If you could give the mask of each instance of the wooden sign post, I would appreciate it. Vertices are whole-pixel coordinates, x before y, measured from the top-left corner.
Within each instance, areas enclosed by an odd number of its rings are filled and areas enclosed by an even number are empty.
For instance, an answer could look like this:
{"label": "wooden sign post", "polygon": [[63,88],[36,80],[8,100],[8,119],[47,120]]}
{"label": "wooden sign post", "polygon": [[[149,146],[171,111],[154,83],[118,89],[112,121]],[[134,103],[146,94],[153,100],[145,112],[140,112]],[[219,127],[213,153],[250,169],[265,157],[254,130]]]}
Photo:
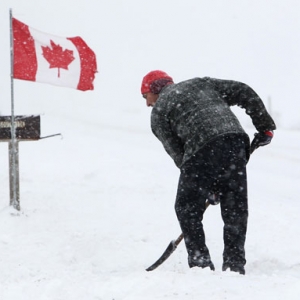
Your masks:
{"label": "wooden sign post", "polygon": [[20,210],[20,198],[19,167],[19,141],[35,141],[40,139],[40,116],[31,115],[33,116],[14,116],[15,137],[13,140],[11,135],[12,129],[12,120],[11,116],[0,116],[0,142],[8,142],[9,160],[9,174],[10,196],[10,203],[15,209]]}

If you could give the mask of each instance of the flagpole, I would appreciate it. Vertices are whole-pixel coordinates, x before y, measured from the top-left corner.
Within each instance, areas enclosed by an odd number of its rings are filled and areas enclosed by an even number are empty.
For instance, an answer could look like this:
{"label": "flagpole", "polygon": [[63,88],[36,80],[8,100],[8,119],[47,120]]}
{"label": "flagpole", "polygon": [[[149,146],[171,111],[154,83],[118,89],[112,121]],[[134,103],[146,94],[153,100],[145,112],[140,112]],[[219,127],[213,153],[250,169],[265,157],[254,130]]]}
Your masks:
{"label": "flagpole", "polygon": [[11,70],[11,139],[9,147],[10,169],[10,203],[15,209],[20,210],[20,206],[17,185],[17,178],[18,174],[17,169],[17,162],[18,147],[16,139],[15,119],[14,110],[14,52],[13,28],[12,8],[10,8],[9,12],[10,20],[10,48]]}

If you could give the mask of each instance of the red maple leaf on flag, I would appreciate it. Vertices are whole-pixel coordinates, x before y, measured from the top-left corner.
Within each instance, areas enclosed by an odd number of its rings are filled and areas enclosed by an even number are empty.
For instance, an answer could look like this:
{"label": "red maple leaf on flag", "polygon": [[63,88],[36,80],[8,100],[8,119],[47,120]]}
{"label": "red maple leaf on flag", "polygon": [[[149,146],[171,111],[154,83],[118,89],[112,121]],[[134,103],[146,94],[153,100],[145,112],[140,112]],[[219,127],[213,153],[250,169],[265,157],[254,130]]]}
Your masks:
{"label": "red maple leaf on flag", "polygon": [[56,45],[51,39],[50,41],[52,49],[48,46],[47,47],[41,46],[42,48],[44,58],[49,62],[50,66],[49,68],[58,68],[58,77],[60,77],[60,68],[62,68],[66,70],[68,70],[68,65],[75,59],[73,55],[73,51],[66,49],[64,51],[60,45]]}

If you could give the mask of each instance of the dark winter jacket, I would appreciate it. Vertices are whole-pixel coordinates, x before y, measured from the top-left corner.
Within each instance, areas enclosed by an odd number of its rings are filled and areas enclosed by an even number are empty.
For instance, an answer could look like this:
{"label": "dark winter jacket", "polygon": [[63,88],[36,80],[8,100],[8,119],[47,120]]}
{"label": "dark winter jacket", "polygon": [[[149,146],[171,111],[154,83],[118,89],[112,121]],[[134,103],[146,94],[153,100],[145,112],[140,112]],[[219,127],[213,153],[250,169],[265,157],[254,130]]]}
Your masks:
{"label": "dark winter jacket", "polygon": [[151,127],[153,132],[162,143],[166,151],[173,159],[176,165],[180,167],[194,154],[205,145],[216,138],[223,135],[236,133],[244,135],[249,140],[239,121],[231,110],[229,106],[237,105],[245,109],[247,114],[251,117],[253,124],[258,132],[262,132],[276,129],[275,123],[268,113],[260,97],[248,86],[240,82],[226,80],[222,80],[207,77],[203,78],[196,78],[167,86],[162,90],[153,108],[151,118]]}

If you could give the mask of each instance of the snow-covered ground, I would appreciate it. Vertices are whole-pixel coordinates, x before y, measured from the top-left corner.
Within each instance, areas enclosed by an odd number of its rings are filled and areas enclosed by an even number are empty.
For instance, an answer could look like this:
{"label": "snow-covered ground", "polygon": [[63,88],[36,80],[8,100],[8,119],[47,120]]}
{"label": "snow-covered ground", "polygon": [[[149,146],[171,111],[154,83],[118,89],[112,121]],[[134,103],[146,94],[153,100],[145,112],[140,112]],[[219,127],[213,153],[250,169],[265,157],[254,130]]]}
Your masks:
{"label": "snow-covered ground", "polygon": [[[183,242],[164,264],[152,272],[145,271],[163,252],[171,240],[181,233],[173,210],[178,176],[178,170],[152,134],[148,126],[150,109],[145,108],[139,103],[137,111],[116,110],[113,115],[102,112],[51,112],[42,116],[42,135],[59,132],[58,127],[64,136],[32,142],[20,142],[21,212],[9,207],[7,143],[0,143],[0,188],[1,192],[0,205],[0,299],[7,300],[56,300],[103,299],[107,300],[136,299],[246,299],[299,299],[300,261],[299,221],[300,207],[299,196],[300,158],[300,131],[277,130],[272,144],[255,152],[248,164],[250,217],[246,249],[247,255],[246,276],[221,271],[222,259],[222,223],[218,206],[208,208],[204,221],[208,244],[216,269],[215,273],[205,269],[188,269],[186,252]],[[65,100],[71,106],[72,100]]]}

